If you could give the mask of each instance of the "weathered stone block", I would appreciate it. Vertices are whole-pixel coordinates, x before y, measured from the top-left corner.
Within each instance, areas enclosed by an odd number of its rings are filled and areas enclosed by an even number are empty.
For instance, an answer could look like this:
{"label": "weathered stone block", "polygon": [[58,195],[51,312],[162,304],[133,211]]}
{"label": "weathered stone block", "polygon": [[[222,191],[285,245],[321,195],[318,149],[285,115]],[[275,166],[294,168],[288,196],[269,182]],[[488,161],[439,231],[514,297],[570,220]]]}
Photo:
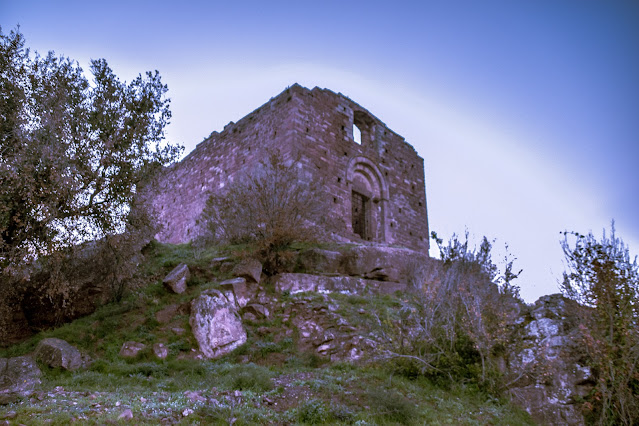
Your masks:
{"label": "weathered stone block", "polygon": [[81,368],[86,367],[89,361],[88,357],[83,355],[79,350],[62,339],[52,338],[46,338],[40,341],[35,351],[35,356],[37,360],[44,363],[53,368],[60,368],[72,371]]}
{"label": "weathered stone block", "polygon": [[260,281],[262,270],[262,265],[257,259],[247,258],[249,259],[244,259],[237,264],[232,271],[232,275],[242,278],[246,279],[248,282],[259,283]]}
{"label": "weathered stone block", "polygon": [[[234,297],[236,302],[240,308],[244,307],[253,297],[257,289],[250,285],[245,278],[235,278],[233,279],[227,280],[220,282],[219,286],[221,291],[225,294],[229,291]],[[254,283],[253,286],[257,286]]]}
{"label": "weathered stone block", "polygon": [[187,265],[185,263],[181,263],[176,267],[164,278],[163,283],[165,287],[175,293],[180,294],[185,292],[187,287],[187,281],[190,276],[190,272]]}
{"label": "weathered stone block", "polygon": [[228,300],[224,294],[217,290],[207,290],[191,301],[191,310],[190,323],[193,334],[198,343],[201,353],[207,358],[217,358],[230,352],[246,342],[247,336],[234,302]]}

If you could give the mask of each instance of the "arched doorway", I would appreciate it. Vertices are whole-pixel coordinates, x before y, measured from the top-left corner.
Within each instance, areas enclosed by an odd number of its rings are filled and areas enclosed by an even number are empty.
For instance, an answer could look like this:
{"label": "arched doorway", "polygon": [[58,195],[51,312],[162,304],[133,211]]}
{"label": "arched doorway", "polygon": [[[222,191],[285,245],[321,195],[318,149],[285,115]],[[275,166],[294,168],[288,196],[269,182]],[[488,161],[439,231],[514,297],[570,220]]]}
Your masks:
{"label": "arched doorway", "polygon": [[361,156],[350,159],[347,175],[347,182],[351,197],[351,212],[350,230],[364,240],[379,242],[386,242],[386,205],[388,201],[388,188],[377,166],[368,158]]}

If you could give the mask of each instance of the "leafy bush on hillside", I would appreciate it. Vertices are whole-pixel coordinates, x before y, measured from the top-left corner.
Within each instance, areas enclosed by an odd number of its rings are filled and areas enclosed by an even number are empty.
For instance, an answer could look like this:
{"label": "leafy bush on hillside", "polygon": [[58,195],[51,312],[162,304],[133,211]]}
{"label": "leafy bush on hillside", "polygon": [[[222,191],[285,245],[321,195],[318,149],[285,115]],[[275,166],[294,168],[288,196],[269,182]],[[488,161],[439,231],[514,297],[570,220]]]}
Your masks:
{"label": "leafy bush on hillside", "polygon": [[609,237],[605,231],[600,241],[590,233],[586,235],[565,232],[562,245],[569,271],[564,273],[562,287],[564,295],[592,309],[582,311],[580,345],[587,353],[586,365],[590,366],[596,377],[594,392],[586,398],[584,406],[590,412],[589,420],[598,424],[639,424],[639,331],[637,327],[639,323],[639,267],[636,257],[632,260],[628,247],[616,235],[613,221]]}
{"label": "leafy bush on hillside", "polygon": [[513,283],[521,271],[514,272],[512,260],[507,259],[503,272],[499,272],[497,265],[491,259],[492,244],[485,237],[478,249],[469,248],[468,233],[462,242],[454,234],[446,246],[433,232],[433,238],[439,246],[442,260],[441,268],[435,280],[424,286],[414,296],[415,303],[406,303],[400,311],[400,321],[380,320],[386,343],[382,356],[391,360],[396,371],[408,376],[425,375],[440,382],[467,381],[477,384],[490,391],[497,392],[500,386],[497,360],[508,341],[510,326],[519,312],[520,304],[518,289]]}

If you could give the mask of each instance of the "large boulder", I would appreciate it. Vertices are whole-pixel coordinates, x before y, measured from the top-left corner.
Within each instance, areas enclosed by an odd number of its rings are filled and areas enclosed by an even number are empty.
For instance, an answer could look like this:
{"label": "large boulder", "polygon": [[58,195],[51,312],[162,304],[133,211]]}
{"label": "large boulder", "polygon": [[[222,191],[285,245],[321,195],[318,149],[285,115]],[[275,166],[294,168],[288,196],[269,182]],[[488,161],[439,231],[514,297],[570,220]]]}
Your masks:
{"label": "large boulder", "polygon": [[578,330],[578,311],[584,307],[558,294],[541,297],[528,312],[518,319],[518,338],[512,342],[508,361],[511,378],[509,392],[513,400],[530,413],[534,420],[542,424],[553,425],[584,425],[584,418],[577,402],[589,393],[593,384],[593,377],[589,368],[580,364],[581,352],[577,342]]}
{"label": "large boulder", "polygon": [[247,341],[247,334],[242,324],[235,300],[231,300],[219,290],[211,289],[202,293],[196,298],[192,300],[191,305],[190,325],[194,336],[198,343],[201,352],[207,359],[218,358],[232,351]]}
{"label": "large boulder", "polygon": [[4,396],[19,395],[28,395],[35,387],[41,383],[40,378],[42,374],[33,358],[29,356],[21,356],[12,358],[0,358],[0,395]]}
{"label": "large boulder", "polygon": [[176,267],[163,279],[163,283],[165,287],[175,293],[180,294],[185,292],[187,287],[187,281],[190,276],[190,272],[188,267],[185,263],[181,263]]}
{"label": "large boulder", "polygon": [[78,349],[62,339],[54,338],[45,338],[39,342],[34,353],[37,360],[53,368],[60,368],[71,371],[86,367],[90,361],[88,357],[82,354]]}

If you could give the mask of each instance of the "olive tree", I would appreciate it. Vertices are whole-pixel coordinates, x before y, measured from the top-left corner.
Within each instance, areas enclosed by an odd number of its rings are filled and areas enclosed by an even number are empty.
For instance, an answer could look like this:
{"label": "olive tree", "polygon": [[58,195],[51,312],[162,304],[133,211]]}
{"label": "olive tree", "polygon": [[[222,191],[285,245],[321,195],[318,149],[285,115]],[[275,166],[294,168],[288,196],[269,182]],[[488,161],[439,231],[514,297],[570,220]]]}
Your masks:
{"label": "olive tree", "polygon": [[17,29],[5,35],[0,29],[0,160],[0,266],[5,272],[34,259],[89,241],[120,233],[127,228],[131,209],[138,188],[153,171],[177,158],[182,147],[164,143],[164,130],[171,116],[166,90],[157,71],[140,75],[128,83],[120,81],[104,59],[92,60],[90,66],[91,78],[87,78],[77,62],[50,52],[46,55],[32,54],[25,46],[24,36]]}

